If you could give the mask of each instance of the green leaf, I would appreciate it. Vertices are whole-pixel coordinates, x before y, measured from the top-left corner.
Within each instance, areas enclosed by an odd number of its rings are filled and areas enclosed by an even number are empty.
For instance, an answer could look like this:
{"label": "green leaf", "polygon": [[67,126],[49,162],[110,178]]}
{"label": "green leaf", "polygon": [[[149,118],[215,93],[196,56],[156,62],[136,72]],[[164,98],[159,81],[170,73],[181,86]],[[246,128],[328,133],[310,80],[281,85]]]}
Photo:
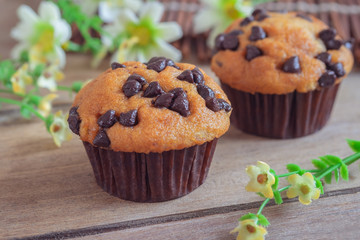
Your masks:
{"label": "green leaf", "polygon": [[329,166],[332,166],[332,162],[325,157],[326,156],[322,156],[318,158],[324,163]]}
{"label": "green leaf", "polygon": [[32,77],[35,79],[39,78],[42,74],[45,68],[45,65],[43,64],[40,64],[36,65],[36,66],[32,72]]}
{"label": "green leaf", "polygon": [[270,225],[270,223],[264,215],[260,214],[257,215],[258,219],[258,223],[263,226],[266,227]]}
{"label": "green leaf", "polygon": [[347,142],[351,149],[355,152],[360,152],[360,141],[355,140],[347,139]]}
{"label": "green leaf", "polygon": [[325,176],[324,179],[327,184],[331,184],[332,178],[332,172],[331,172]]}
{"label": "green leaf", "polygon": [[275,190],[278,188],[279,181],[279,177],[276,175],[274,175],[275,181],[273,185],[272,184],[272,189]]}
{"label": "green leaf", "polygon": [[279,205],[283,203],[283,201],[281,195],[279,191],[273,191],[274,195],[274,197],[275,203]]}
{"label": "green leaf", "polygon": [[336,169],[333,171],[334,173],[335,180],[338,184],[339,180],[339,176],[340,174],[339,169]]}
{"label": "green leaf", "polygon": [[249,213],[244,215],[238,220],[241,221],[249,219],[257,219],[258,218],[256,214],[252,213]]}
{"label": "green leaf", "polygon": [[322,157],[326,158],[325,159],[332,163],[332,165],[335,165],[339,163],[342,163],[342,159],[336,156],[332,155],[326,155]]}
{"label": "green leaf", "polygon": [[275,191],[278,187],[279,182],[279,178],[276,173],[275,170],[271,169],[268,171],[273,175],[275,179],[275,183],[272,185],[272,189],[275,189]]}
{"label": "green leaf", "polygon": [[312,162],[315,167],[320,170],[327,168],[327,164],[326,164],[323,162],[317,159],[313,159]]}
{"label": "green leaf", "polygon": [[342,179],[346,181],[350,180],[349,179],[348,167],[344,164],[340,167],[340,174]]}
{"label": "green leaf", "polygon": [[321,181],[317,178],[315,178],[316,188],[320,189],[322,195],[323,193],[324,195],[323,185]]}
{"label": "green leaf", "polygon": [[22,106],[20,108],[20,112],[22,116],[26,119],[30,119],[32,114],[31,111],[29,111],[26,107]]}
{"label": "green leaf", "polygon": [[3,82],[3,85],[11,88],[11,78],[12,76],[16,71],[15,67],[11,60],[0,61],[0,81]]}
{"label": "green leaf", "polygon": [[301,167],[299,165],[295,164],[287,164],[286,167],[289,172],[293,172],[301,170]]}
{"label": "green leaf", "polygon": [[25,50],[21,52],[20,55],[20,62],[23,63],[29,62],[29,52]]}

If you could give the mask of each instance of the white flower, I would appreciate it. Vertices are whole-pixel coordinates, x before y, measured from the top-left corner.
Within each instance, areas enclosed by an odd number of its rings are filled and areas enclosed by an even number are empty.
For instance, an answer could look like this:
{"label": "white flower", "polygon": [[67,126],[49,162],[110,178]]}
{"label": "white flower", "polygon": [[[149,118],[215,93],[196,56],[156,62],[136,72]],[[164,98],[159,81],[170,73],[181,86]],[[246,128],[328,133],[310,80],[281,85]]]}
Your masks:
{"label": "white flower", "polygon": [[55,113],[54,117],[49,129],[50,133],[51,134],[56,145],[59,147],[61,146],[62,142],[71,140],[72,136],[72,134],[68,126],[67,120],[68,116],[68,114],[63,115],[62,111],[57,111],[59,112]]}
{"label": "white flower", "polygon": [[142,4],[143,4],[141,0],[107,0],[105,1],[100,1],[99,6],[99,17],[106,23],[110,23],[115,21],[119,15],[121,15],[123,10],[125,9],[129,9],[135,12],[138,11]]}
{"label": "white flower", "polygon": [[59,70],[57,66],[53,65],[51,65],[44,70],[42,74],[38,79],[37,84],[39,87],[46,88],[51,91],[56,91],[57,89],[57,82],[61,81],[64,77],[64,74]]}
{"label": "white flower", "polygon": [[180,26],[175,22],[165,22],[159,23],[164,11],[164,6],[157,2],[149,2],[144,4],[139,14],[139,18],[131,11],[126,8],[112,25],[105,26],[104,29],[112,36],[102,36],[103,44],[109,47],[113,44],[115,39],[117,40],[117,50],[113,56],[112,61],[116,61],[120,62],[127,61],[140,61],[144,62],[155,56],[162,56],[170,58],[176,61],[181,60],[181,52],[167,42],[172,42],[182,37],[182,31]]}
{"label": "white flower", "polygon": [[40,3],[38,10],[39,14],[38,16],[28,5],[22,5],[17,9],[17,14],[20,19],[20,23],[11,31],[11,36],[15,39],[19,41],[18,45],[12,50],[12,58],[19,58],[19,57],[23,51],[28,51],[31,66],[35,66],[40,63],[49,63],[58,65],[63,68],[66,62],[64,50],[60,46],[69,40],[71,36],[71,29],[69,25],[65,20],[61,19],[60,10],[54,3],[44,1]]}
{"label": "white flower", "polygon": [[142,0],[89,0],[83,1],[85,0],[73,0],[75,4],[77,4],[86,15],[90,16],[94,16],[98,9],[99,16],[105,23],[109,23],[114,22],[117,17],[121,15],[121,11],[125,9],[129,9],[135,12],[137,12],[143,3]]}
{"label": "white flower", "polygon": [[73,3],[79,6],[83,13],[90,17],[95,15],[99,5],[100,0],[73,0]]}
{"label": "white flower", "polygon": [[201,0],[203,7],[197,14],[194,19],[194,29],[195,33],[200,33],[212,30],[208,38],[207,43],[210,48],[214,47],[214,43],[216,36],[222,32],[235,20],[250,14],[253,9],[251,1],[247,0]]}

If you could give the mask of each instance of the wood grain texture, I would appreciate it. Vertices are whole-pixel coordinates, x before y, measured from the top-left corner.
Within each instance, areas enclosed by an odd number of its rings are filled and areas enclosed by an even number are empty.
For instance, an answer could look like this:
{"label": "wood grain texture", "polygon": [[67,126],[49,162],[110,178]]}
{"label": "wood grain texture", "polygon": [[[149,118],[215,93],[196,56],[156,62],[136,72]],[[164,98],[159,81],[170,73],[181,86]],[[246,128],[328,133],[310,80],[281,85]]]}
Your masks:
{"label": "wood grain texture", "polygon": [[[354,225],[358,222],[360,213],[360,193],[320,199],[308,206],[301,205],[298,201],[282,205],[281,207],[275,206],[269,207],[265,209],[264,213],[272,224],[268,227],[268,234],[265,240],[288,239],[315,239],[319,240],[332,239],[347,240],[354,239],[358,239],[359,230]],[[165,240],[170,240],[174,239],[181,240],[195,239],[200,240],[222,240],[235,239],[234,235],[228,233],[237,225],[237,221],[239,217],[248,212],[256,212],[257,208],[248,210],[231,212],[226,214],[220,214],[188,220],[124,230],[90,236],[79,237],[74,239],[83,240],[95,239],[100,240],[117,239],[126,240],[141,239],[156,240],[160,239]]]}
{"label": "wood grain texture", "polygon": [[[244,189],[247,177],[243,170],[248,165],[260,160],[268,162],[272,167],[280,172],[285,172],[285,163],[292,162],[299,164],[306,168],[310,167],[310,159],[322,155],[330,153],[344,157],[351,154],[345,142],[345,138],[360,138],[360,110],[357,106],[360,101],[358,93],[360,83],[357,73],[352,75],[342,84],[331,120],[325,128],[318,133],[303,138],[290,140],[274,140],[257,137],[245,134],[233,128],[220,140],[213,161],[208,178],[204,185],[192,193],[182,198],[172,201],[162,203],[144,204],[128,202],[112,197],[103,191],[96,185],[91,168],[80,141],[76,138],[64,144],[63,148],[57,149],[46,132],[42,123],[35,120],[30,122],[12,123],[3,123],[0,127],[0,167],[0,238],[22,237],[104,225],[158,217],[255,202],[259,200],[255,194],[246,193]],[[326,191],[357,187],[360,182],[360,176],[357,166],[350,167],[350,183],[341,183],[327,186]]]}

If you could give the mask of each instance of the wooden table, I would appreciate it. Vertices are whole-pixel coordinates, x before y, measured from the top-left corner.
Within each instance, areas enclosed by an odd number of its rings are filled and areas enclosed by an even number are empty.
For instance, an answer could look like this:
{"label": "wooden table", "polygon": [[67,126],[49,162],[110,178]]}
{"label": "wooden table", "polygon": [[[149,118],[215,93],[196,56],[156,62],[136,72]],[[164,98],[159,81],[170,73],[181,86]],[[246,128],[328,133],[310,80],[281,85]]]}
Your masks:
{"label": "wooden table", "polygon": [[[360,72],[354,72],[342,84],[331,120],[325,128],[317,133],[303,138],[290,140],[274,140],[248,135],[232,127],[219,141],[208,178],[204,184],[192,193],[180,199],[161,203],[135,203],[121,200],[107,194],[96,184],[92,170],[81,143],[76,137],[59,148],[54,145],[51,138],[46,132],[42,123],[36,120],[27,121],[20,118],[16,110],[6,107],[1,111],[0,140],[0,238],[47,239],[53,238],[116,239],[236,239],[228,233],[236,224],[239,217],[248,212],[255,212],[260,204],[261,198],[255,194],[246,192],[244,188],[248,180],[244,170],[247,165],[254,164],[259,160],[268,162],[277,172],[286,172],[285,164],[291,162],[299,164],[305,168],[311,168],[310,159],[327,154],[332,154],[344,157],[352,153],[345,143],[345,138],[360,139],[360,110],[359,106]],[[268,229],[269,234],[267,239],[339,239],[356,239],[360,232],[356,223],[360,218],[360,176],[358,163],[350,167],[350,181],[325,186],[326,193],[317,201],[306,207],[295,200],[286,200],[282,206],[276,206],[271,202],[264,212],[272,224]],[[89,56],[71,55],[68,59],[65,84],[73,80],[82,79],[97,75],[102,69],[94,70],[89,69]],[[71,101],[64,94],[56,104],[57,108],[68,109]],[[210,73],[208,66],[203,67]]]}
{"label": "wooden table", "polygon": [[[259,160],[268,162],[277,172],[286,172],[285,165],[291,162],[299,164],[306,169],[311,167],[310,159],[327,154],[332,154],[344,157],[352,153],[345,143],[345,138],[360,139],[360,72],[353,72],[342,84],[331,120],[321,132],[303,138],[290,140],[273,140],[247,135],[232,127],[219,141],[212,165],[206,182],[191,194],[176,200],[160,203],[135,203],[121,200],[107,194],[96,184],[91,167],[81,143],[76,137],[61,148],[57,148],[41,122],[34,119],[29,121],[21,119],[17,110],[5,105],[0,112],[0,239],[18,238],[23,239],[119,239],[123,240],[138,239],[212,239],[217,240],[236,239],[228,233],[237,225],[237,219],[243,214],[257,211],[262,199],[255,194],[246,192],[244,188],[248,180],[244,167]],[[359,163],[350,167],[350,181],[326,186],[324,195],[317,201],[308,206],[301,205],[297,200],[286,200],[282,206],[275,206],[272,200],[264,212],[272,224],[268,229],[269,234],[267,239],[359,239],[360,231],[357,223],[360,219],[360,182]],[[84,80],[95,77],[109,65],[106,61],[99,69],[89,69],[91,56],[70,55],[67,60],[65,85],[75,80]],[[23,1],[8,1],[9,7],[1,10],[0,33],[0,55],[7,57],[12,43],[9,39],[8,31],[17,20],[8,17],[14,14],[16,7]],[[64,92],[56,103],[56,108],[69,109],[71,101]],[[208,66],[204,66],[205,71],[211,73]]]}

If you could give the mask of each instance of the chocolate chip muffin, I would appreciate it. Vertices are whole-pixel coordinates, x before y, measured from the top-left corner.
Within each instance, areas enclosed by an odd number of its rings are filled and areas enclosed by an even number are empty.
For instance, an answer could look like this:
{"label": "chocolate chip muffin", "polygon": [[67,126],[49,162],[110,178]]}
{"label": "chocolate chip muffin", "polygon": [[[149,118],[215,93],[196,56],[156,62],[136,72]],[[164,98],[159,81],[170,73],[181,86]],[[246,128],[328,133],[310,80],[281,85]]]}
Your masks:
{"label": "chocolate chip muffin", "polygon": [[226,132],[230,123],[231,106],[226,96],[219,86],[200,69],[191,64],[177,63],[163,57],[155,57],[145,64],[137,62],[113,63],[110,68],[85,86],[77,95],[70,111],[68,120],[70,129],[81,137],[94,171],[97,182],[104,190],[113,195],[123,199],[142,202],[164,201],[180,197],[192,191],[204,182],[206,177],[213,155],[218,138]]}
{"label": "chocolate chip muffin", "polygon": [[231,122],[240,129],[248,133],[273,138],[292,138],[304,136],[317,131],[325,125],[330,115],[337,92],[341,82],[351,70],[353,65],[353,58],[348,46],[337,34],[335,29],[329,27],[316,18],[300,13],[293,12],[285,13],[273,13],[258,9],[248,17],[237,20],[230,25],[225,32],[216,38],[216,53],[212,59],[211,65],[212,69],[220,79],[223,89],[228,96],[234,108],[231,118]]}

